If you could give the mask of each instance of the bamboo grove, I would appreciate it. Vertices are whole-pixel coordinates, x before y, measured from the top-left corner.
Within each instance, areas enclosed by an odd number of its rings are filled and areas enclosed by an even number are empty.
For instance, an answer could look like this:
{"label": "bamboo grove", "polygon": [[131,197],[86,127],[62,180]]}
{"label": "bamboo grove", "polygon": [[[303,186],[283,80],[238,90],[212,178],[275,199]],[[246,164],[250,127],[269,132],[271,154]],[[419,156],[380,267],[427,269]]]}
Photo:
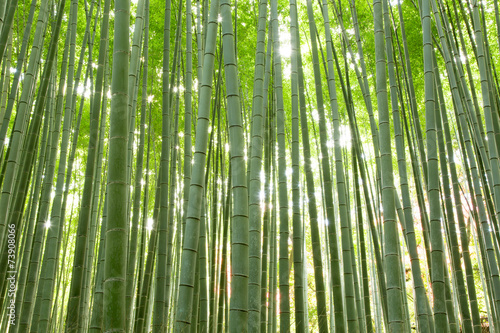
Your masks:
{"label": "bamboo grove", "polygon": [[497,0],[372,0],[261,0],[257,1],[201,0],[81,0],[0,0],[0,332],[39,332],[473,332],[500,332],[500,86],[496,69],[500,64],[500,17]]}

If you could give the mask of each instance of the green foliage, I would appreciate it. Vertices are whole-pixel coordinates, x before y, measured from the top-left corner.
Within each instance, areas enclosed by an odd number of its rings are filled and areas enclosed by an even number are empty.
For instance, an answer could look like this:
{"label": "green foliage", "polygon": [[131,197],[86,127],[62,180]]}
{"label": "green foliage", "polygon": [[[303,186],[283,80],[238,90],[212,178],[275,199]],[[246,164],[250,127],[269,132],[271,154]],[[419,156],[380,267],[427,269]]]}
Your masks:
{"label": "green foliage", "polygon": [[[99,48],[105,33],[104,1],[73,1],[73,7],[65,6],[58,26],[58,2],[18,1],[11,26],[7,18],[7,2],[0,4],[0,36],[8,36],[0,66],[0,277],[8,277],[8,224],[16,224],[17,318],[33,331],[146,331],[154,321],[155,330],[257,331],[261,329],[288,331],[397,331],[453,328],[456,322],[461,330],[479,332],[483,316],[495,330],[500,326],[499,234],[500,204],[498,154],[500,150],[500,88],[498,83],[500,18],[497,1],[361,1],[230,1],[193,1],[188,21],[185,1],[172,1],[165,21],[165,1],[147,1],[149,36],[145,45],[145,30],[133,28],[141,5],[135,1],[114,1],[131,12],[110,11],[110,34],[101,59]],[[50,74],[49,41],[60,30]],[[21,52],[31,4],[35,15],[26,34],[26,54]],[[0,321],[0,331],[17,331],[5,315]],[[146,112],[143,148],[139,148],[142,112]],[[134,128],[127,139],[131,112],[136,112]],[[10,295],[4,293],[2,311],[7,314]],[[120,309],[127,284],[127,314]],[[7,279],[0,279],[0,289],[7,291]],[[42,139],[43,123],[51,131]],[[19,57],[23,70],[14,73]],[[104,119],[95,110],[105,107]]]}

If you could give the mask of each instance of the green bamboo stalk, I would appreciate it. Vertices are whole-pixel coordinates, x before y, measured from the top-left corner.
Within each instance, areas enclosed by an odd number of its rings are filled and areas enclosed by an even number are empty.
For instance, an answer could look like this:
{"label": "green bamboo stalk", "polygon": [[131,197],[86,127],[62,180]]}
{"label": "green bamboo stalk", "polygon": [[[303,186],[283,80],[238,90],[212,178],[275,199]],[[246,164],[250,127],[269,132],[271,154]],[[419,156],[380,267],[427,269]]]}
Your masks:
{"label": "green bamboo stalk", "polygon": [[[135,332],[142,332],[145,326],[149,328],[147,314],[148,305],[152,302],[153,298],[150,296],[153,285],[153,276],[154,260],[157,249],[157,225],[159,209],[159,200],[156,200],[153,215],[153,223],[149,240],[147,258],[148,258],[144,269],[144,276],[138,297],[138,304],[135,319],[136,323],[134,329]],[[159,196],[160,190],[159,184],[156,187],[156,196]],[[149,115],[150,116],[148,128],[151,128],[151,109]],[[150,130],[150,135],[148,135],[148,146],[152,136]],[[158,184],[159,182],[159,176],[158,177]],[[148,154],[149,156],[149,149]]]}
{"label": "green bamboo stalk", "polygon": [[[102,164],[103,138],[104,134],[98,129],[102,128],[97,124],[99,135],[96,145],[94,173],[94,177],[91,197],[89,228],[86,247],[86,254],[84,270],[82,297],[80,300],[80,307],[83,308],[82,318],[79,322],[79,330],[88,330],[89,320],[89,299],[91,295],[91,286],[93,285],[92,276],[94,266],[97,228],[97,216],[100,215],[102,203],[99,199],[101,188],[106,188],[101,184],[102,176]],[[89,56],[88,54],[89,63],[93,63],[93,49],[96,32],[97,22],[100,15],[100,2],[98,2],[97,15],[95,15],[94,25],[92,37],[89,41]],[[90,91],[93,91],[93,71],[89,71]],[[99,108],[99,115],[92,117],[90,124],[92,126],[95,117],[97,120],[102,113]],[[95,101],[91,95],[90,102],[92,103]],[[92,12],[94,3],[90,7],[90,12]]]}
{"label": "green bamboo stalk", "polygon": [[13,50],[12,39],[13,34],[11,30],[7,47],[7,54],[4,55],[5,59],[2,64],[2,71],[1,86],[0,84],[1,89],[0,110],[0,129],[2,126],[3,120],[5,116],[6,110],[6,106],[8,99],[10,83],[11,79],[10,80],[12,70],[11,69],[11,62]]}
{"label": "green bamboo stalk", "polygon": [[357,232],[359,239],[359,247],[361,270],[362,292],[364,316],[364,323],[367,333],[373,332],[373,326],[371,314],[370,293],[366,250],[365,235],[363,223],[363,214],[361,202],[361,193],[359,185],[360,182],[358,161],[353,147],[352,157],[353,161],[353,179],[355,190],[356,213],[357,225]]}
{"label": "green bamboo stalk", "polygon": [[445,305],[444,257],[443,240],[441,234],[441,216],[439,196],[439,182],[435,120],[435,110],[434,81],[431,30],[430,1],[422,1],[422,21],[423,33],[425,96],[427,148],[428,182],[429,213],[431,242],[431,258],[432,272],[431,277],[434,300],[433,304],[434,318],[437,332],[447,329],[447,317]]}
{"label": "green bamboo stalk", "polygon": [[442,129],[442,116],[446,111],[444,98],[438,69],[434,61],[435,68],[436,92],[438,97],[440,114],[436,115],[436,122],[438,145],[440,157],[439,160],[441,168],[445,211],[446,213],[446,223],[448,234],[448,249],[451,255],[453,269],[452,274],[457,285],[457,293],[458,303],[462,319],[462,324],[464,332],[472,332],[472,324],[465,287],[465,283],[460,261],[460,252],[457,235],[456,224],[453,213],[453,205],[451,197],[451,188],[449,178],[448,167],[446,163],[445,148],[445,144]]}
{"label": "green bamboo stalk", "polygon": [[145,25],[143,49],[143,57],[144,57],[142,69],[143,73],[142,79],[141,104],[140,134],[137,157],[133,207],[132,224],[133,229],[131,233],[136,233],[136,235],[131,237],[130,252],[127,267],[127,301],[131,304],[127,304],[127,318],[126,323],[128,332],[133,326],[133,297],[136,283],[140,283],[140,279],[135,280],[134,271],[135,271],[137,251],[137,239],[139,231],[140,206],[143,176],[144,152],[147,103],[147,93],[149,46],[149,1],[146,0],[144,7],[144,17]]}
{"label": "green bamboo stalk", "polygon": [[119,32],[129,30],[129,16],[130,0],[115,1],[114,13],[115,15],[114,32],[113,61],[111,91],[112,97],[110,115],[109,149],[108,164],[108,188],[109,198],[107,206],[108,217],[106,230],[105,265],[103,286],[104,292],[103,305],[105,310],[104,323],[104,332],[110,332],[125,331],[126,324],[125,298],[126,279],[127,237],[128,224],[126,206],[127,208],[127,171],[126,167],[128,130],[127,87],[126,78],[128,71],[129,42],[128,35]]}
{"label": "green bamboo stalk", "polygon": [[[63,98],[63,94],[65,82],[69,51],[69,47],[70,34],[67,34],[61,68],[56,104],[54,130],[51,139],[51,147],[49,155],[48,170],[45,180],[48,187],[51,188],[55,170],[55,164],[57,156],[57,149],[62,118]],[[46,249],[42,263],[40,278],[40,283],[43,283],[44,287],[41,294],[42,302],[39,327],[41,331],[47,330],[49,311],[51,307],[53,292],[49,293],[50,288],[54,285],[42,280],[50,279],[55,273],[55,268],[51,271],[52,275],[48,278],[48,268],[51,264],[49,253],[55,249],[55,246],[50,243],[54,234],[57,235],[59,230],[59,224],[56,224],[47,231],[46,246],[45,244]],[[70,24],[68,24],[68,32],[69,30]],[[48,300],[49,305],[46,304]]]}
{"label": "green bamboo stalk", "polygon": [[[276,284],[277,276],[276,272],[277,260],[276,242],[277,238],[277,226],[276,209],[272,209],[270,213],[270,222],[271,226],[270,237],[270,248],[269,271],[269,290],[267,322],[267,332],[272,333],[276,332],[276,304],[277,300],[276,293]],[[274,160],[272,160],[272,171],[271,181],[274,188],[276,185],[276,164]],[[274,208],[277,202],[276,197],[276,191],[273,191],[271,197],[271,204]],[[274,147],[276,141],[274,135],[272,141],[274,144],[270,147]]]}
{"label": "green bamboo stalk", "polygon": [[[2,124],[0,128],[0,162],[4,162],[4,153],[3,155],[4,144],[12,113],[18,89],[21,73],[25,60],[26,53],[33,20],[35,12],[36,2],[37,1],[33,0],[31,3],[30,9],[24,31],[23,35],[22,42],[17,58],[17,63],[9,93],[7,103],[6,109],[2,115]],[[1,223],[0,226],[1,229]]]}
{"label": "green bamboo stalk", "polygon": [[389,331],[394,332],[404,331],[401,277],[402,272],[401,265],[401,256],[398,244],[398,237],[395,206],[395,192],[393,175],[390,122],[387,97],[386,74],[386,54],[384,46],[383,9],[382,1],[375,0],[373,3],[374,7],[375,50],[376,56],[376,76],[377,102],[379,114],[380,152],[381,157],[382,183],[383,222],[384,230],[384,259],[387,288],[388,310],[388,317]]}
{"label": "green bamboo stalk", "polygon": [[270,78],[271,58],[272,29],[268,29],[268,33],[266,57],[265,65],[264,90],[263,94],[265,98],[263,105],[265,114],[264,131],[264,173],[265,177],[264,188],[264,202],[262,222],[263,224],[263,231],[262,248],[263,250],[261,264],[261,281],[260,302],[261,306],[260,313],[260,332],[266,332],[267,326],[267,321],[268,277],[270,270],[268,267],[268,259],[270,256],[270,240],[271,223],[270,225],[271,191],[272,186],[271,179],[271,159],[273,154],[272,147],[272,141],[270,121],[270,112],[268,112],[268,102],[273,99],[268,97],[268,90]]}
{"label": "green bamboo stalk", "polygon": [[368,168],[364,156],[365,156],[361,148],[361,141],[354,113],[354,107],[351,91],[345,87],[350,87],[349,75],[347,74],[345,84],[342,76],[337,55],[334,48],[332,48],[337,70],[339,80],[347,106],[349,121],[350,131],[353,136],[354,147],[359,162],[361,180],[363,178],[363,191],[367,208],[368,218],[370,228],[376,266],[377,278],[381,300],[379,304],[381,308],[385,325],[388,325],[386,284],[384,275],[385,273],[382,257],[381,245],[379,239],[379,232],[375,224],[375,214],[373,210],[374,205],[373,200],[374,195],[370,193],[369,185],[373,184],[367,172]]}
{"label": "green bamboo stalk", "polygon": [[89,128],[89,135],[88,150],[86,162],[85,180],[80,211],[75,248],[75,256],[73,266],[72,280],[70,294],[70,300],[68,304],[69,314],[66,328],[70,330],[78,330],[86,319],[79,316],[86,313],[85,309],[80,304],[82,297],[86,298],[85,277],[85,272],[87,267],[90,263],[86,262],[88,235],[92,226],[90,226],[95,172],[96,165],[99,124],[100,107],[102,92],[102,82],[104,74],[104,60],[106,56],[106,38],[100,41],[99,59],[100,69],[96,83],[96,94],[94,97],[91,112]]}
{"label": "green bamboo stalk", "polygon": [[199,257],[199,284],[199,306],[194,308],[198,308],[198,313],[199,321],[198,325],[191,326],[192,329],[196,327],[198,332],[208,332],[208,298],[207,281],[209,277],[207,273],[207,230],[206,226],[208,221],[207,222],[206,206],[207,208],[206,197],[204,196],[202,211],[202,217],[200,222],[200,226]]}
{"label": "green bamboo stalk", "polygon": [[[148,210],[149,185],[144,187],[142,214],[142,222],[138,255],[137,282],[135,301],[135,312],[133,307],[132,309],[133,313],[129,319],[134,321],[130,325],[130,329],[133,333],[135,330],[135,323],[138,322],[139,313],[142,297],[141,292],[145,284],[145,272],[144,268],[146,265],[144,261],[144,257],[146,254],[146,247],[148,215],[149,209]],[[151,130],[151,107],[149,107],[148,116],[148,137],[145,172],[145,184],[149,184],[149,160],[150,152]],[[149,0],[147,0],[145,11],[145,28],[146,26],[145,36],[149,36]],[[146,57],[147,53],[145,53],[145,64],[147,64],[148,57]],[[143,100],[143,103],[148,101]],[[145,41],[149,39],[146,37]]]}
{"label": "green bamboo stalk", "polygon": [[289,287],[289,270],[288,247],[289,227],[288,204],[288,197],[286,167],[285,126],[285,120],[283,96],[282,69],[281,55],[279,50],[281,45],[280,42],[278,18],[277,5],[277,0],[271,1],[271,21],[273,33],[273,50],[274,88],[276,95],[277,138],[278,150],[278,171],[279,175],[278,182],[280,219],[279,268],[279,274],[280,304],[279,308],[280,314],[280,330],[287,333],[290,329],[290,310]]}
{"label": "green bamboo stalk", "polygon": [[[186,0],[186,72],[184,78],[185,78],[184,111],[184,160],[183,175],[184,179],[183,188],[183,195],[182,224],[185,225],[186,216],[188,207],[189,197],[189,187],[191,182],[192,142],[192,101],[193,97],[192,86],[193,82],[192,73],[193,62],[192,55],[192,19],[191,0]],[[197,64],[201,63],[200,58]]]}
{"label": "green bamboo stalk", "polygon": [[[474,2],[473,13],[474,33],[477,44],[477,58],[481,80],[482,99],[485,119],[487,140],[490,154],[490,161],[493,177],[493,196],[495,204],[495,214],[498,220],[500,217],[500,166],[498,160],[498,152],[496,146],[495,133],[494,133],[490,100],[488,85],[488,76],[486,70],[485,56],[482,31],[479,19],[478,3]],[[494,292],[492,296],[494,300],[495,308],[493,312],[500,317],[500,279],[498,271],[498,264],[494,257],[492,246],[491,232],[487,232],[486,228],[483,224],[483,232],[486,244],[486,248],[488,252],[488,261],[492,279]]]}
{"label": "green bamboo stalk", "polygon": [[170,32],[171,0],[165,3],[163,40],[164,44],[162,69],[162,139],[160,170],[160,195],[155,198],[159,201],[158,245],[158,249],[156,269],[156,281],[154,303],[153,327],[155,332],[161,332],[164,328],[165,301],[166,269],[167,264],[168,214],[168,181],[170,157],[170,115],[169,80]]}
{"label": "green bamboo stalk", "polygon": [[[104,197],[104,205],[102,205],[102,213],[103,217],[99,233],[100,237],[94,278],[94,283],[92,305],[92,314],[90,318],[89,327],[89,331],[102,331],[103,323],[103,284],[104,262],[105,236],[107,214],[106,210],[107,201],[106,197],[107,193],[107,187],[102,185],[101,192],[101,198],[100,207]],[[107,110],[107,98],[105,94],[103,97],[103,106],[101,109],[101,118],[99,146],[99,160],[102,161],[103,157],[105,129]],[[106,71],[104,91],[107,91],[108,85],[108,61],[105,64],[105,73]],[[96,215],[100,213],[101,210],[98,210]],[[107,11],[109,14],[109,5]],[[105,165],[104,169],[106,170],[107,166]]]}
{"label": "green bamboo stalk", "polygon": [[300,108],[301,128],[303,146],[304,160],[304,167],[306,179],[309,218],[311,231],[311,241],[313,256],[314,275],[316,287],[316,297],[319,328],[320,332],[328,332],[328,319],[326,309],[326,292],[324,282],[322,256],[321,241],[319,232],[317,207],[315,191],[314,178],[312,167],[312,160],[308,129],[304,88],[304,78],[299,44],[297,45],[298,65],[298,81]]}
{"label": "green bamboo stalk", "polygon": [[[175,230],[174,222],[175,196],[177,180],[177,163],[176,165],[179,140],[178,132],[179,122],[179,90],[177,90],[176,107],[175,113],[173,115],[174,117],[173,140],[172,161],[170,171],[170,181],[168,219],[167,255],[165,298],[164,321],[167,318],[170,306],[170,297],[172,286],[171,288],[172,275],[173,247],[174,231],[178,232],[181,230]],[[177,74],[177,85],[179,88],[180,82],[180,71],[178,67]]]}
{"label": "green bamboo stalk", "polygon": [[296,330],[303,333],[306,329],[306,291],[304,287],[304,264],[303,247],[304,243],[303,224],[300,208],[300,180],[299,129],[299,95],[298,69],[299,65],[298,60],[298,45],[300,44],[298,28],[297,9],[296,1],[290,0],[290,27],[292,50],[292,83],[291,87],[292,101],[292,174],[293,228],[293,256],[294,278],[295,306],[295,312]]}
{"label": "green bamboo stalk", "polygon": [[[357,15],[357,11],[354,0],[350,4],[351,13],[354,28],[359,60],[361,69],[361,73],[359,73],[359,68],[355,61],[356,57],[352,49],[346,29],[344,25],[342,16],[335,2],[330,2],[333,6],[335,16],[336,16],[342,32],[343,40],[346,44],[350,59],[353,63],[357,79],[362,92],[364,103],[369,116],[370,126],[376,166],[376,177],[377,189],[380,189],[381,176],[380,157],[379,129],[377,127],[373,111],[373,105],[368,82],[368,78],[365,59],[362,46]],[[379,198],[377,195],[377,206],[380,206]]]}
{"label": "green bamboo stalk", "polygon": [[176,313],[176,321],[174,327],[175,332],[186,332],[191,326],[190,315],[192,308],[192,295],[194,284],[194,265],[197,253],[199,236],[199,221],[201,212],[199,205],[195,204],[200,202],[204,186],[203,180],[204,174],[202,171],[205,166],[208,137],[209,113],[210,101],[212,89],[212,82],[215,53],[217,20],[219,9],[218,0],[211,2],[210,9],[210,17],[207,28],[207,37],[202,79],[198,105],[198,118],[196,130],[195,150],[193,158],[194,160],[191,183],[189,192],[189,203],[186,222],[186,231],[183,244],[179,285],[178,306]]}
{"label": "green bamboo stalk", "polygon": [[95,285],[94,292],[94,297],[92,307],[92,313],[91,320],[89,326],[89,332],[101,332],[103,329],[103,286],[104,264],[105,240],[105,234],[107,217],[106,208],[108,197],[107,199],[107,193],[105,194],[104,209],[102,217],[100,237],[98,257],[98,261],[96,269]]}
{"label": "green bamboo stalk", "polygon": [[413,221],[413,216],[408,181],[406,166],[406,159],[398,103],[398,93],[395,70],[396,69],[392,44],[391,28],[389,18],[389,6],[387,1],[383,1],[384,17],[384,26],[386,38],[386,45],[390,86],[390,92],[393,117],[394,131],[398,161],[398,167],[400,182],[401,193],[403,204],[403,211],[404,217],[401,221],[405,232],[406,241],[411,262],[411,270],[413,279],[416,308],[416,315],[418,323],[418,329],[424,332],[430,331],[432,326],[429,322],[429,314],[427,311],[429,305],[424,284],[422,278],[422,274],[419,261]]}
{"label": "green bamboo stalk", "polygon": [[248,224],[248,194],[246,168],[244,158],[244,147],[245,143],[241,115],[241,108],[238,87],[238,76],[231,16],[231,7],[229,1],[223,0],[220,6],[222,21],[224,67],[226,83],[227,117],[230,143],[230,156],[233,202],[231,224],[231,248],[232,270],[229,327],[229,332],[243,332],[247,329],[248,321],[248,281],[249,269],[248,254],[249,229]]}
{"label": "green bamboo stalk", "polygon": [[[0,26],[0,32],[1,30],[0,39],[0,61],[3,61],[5,51],[6,51],[9,36],[14,18],[15,13],[17,8],[18,0],[14,0],[8,3],[8,9],[6,12],[5,17]],[[4,5],[7,6],[7,4]]]}
{"label": "green bamboo stalk", "polygon": [[225,312],[224,309],[225,297],[228,297],[226,292],[227,288],[227,244],[229,229],[229,219],[231,192],[231,179],[229,177],[227,187],[223,185],[222,193],[221,197],[222,209],[221,234],[222,234],[221,244],[222,248],[220,258],[220,270],[218,273],[219,277],[218,282],[219,283],[218,304],[216,323],[214,323],[214,327],[217,332],[223,332],[223,321]]}
{"label": "green bamboo stalk", "polygon": [[[57,302],[59,306],[54,306],[55,311],[58,307],[60,310],[59,318],[52,316],[52,326],[56,328],[56,325],[60,327],[62,326],[62,322],[65,316],[65,311],[63,305],[66,304],[65,296],[66,296],[67,285],[63,281],[63,273],[66,273],[66,277],[69,273],[69,270],[66,269],[66,261],[62,260],[61,267],[57,282],[58,288],[54,297]],[[62,253],[63,258],[69,255],[70,250],[67,246],[69,238],[71,231],[71,226],[69,222],[68,225],[59,229],[67,229],[66,230],[66,234],[64,235],[62,230],[61,231],[61,238],[64,238],[62,242],[64,250]],[[71,206],[69,221],[72,221],[73,217],[74,209],[74,205]],[[61,293],[61,289],[63,289],[60,301],[58,297]],[[67,277],[64,278],[67,279]]]}
{"label": "green bamboo stalk", "polygon": [[[209,280],[210,302],[209,313],[210,311],[209,322],[209,329],[212,333],[214,327],[216,324],[216,302],[215,287],[217,284],[216,264],[219,257],[217,251],[219,241],[220,244],[220,237],[218,231],[220,226],[219,219],[217,214],[219,210],[218,204],[216,203],[218,195],[218,182],[220,181],[219,174],[223,172],[224,163],[222,154],[221,119],[221,108],[218,102],[220,99],[217,93],[217,135],[216,142],[217,146],[214,157],[215,161],[215,168],[212,179],[212,190],[209,192],[212,194],[213,202],[211,205],[211,214],[210,218],[211,222],[210,230],[211,234],[211,244],[208,244],[211,256],[209,259],[210,269],[209,276],[214,277]],[[220,91],[219,79],[217,82],[217,86],[216,90]],[[213,112],[213,117],[215,117],[215,112]],[[203,293],[205,288],[202,289]]]}
{"label": "green bamboo stalk", "polygon": [[[132,214],[132,224],[129,239],[129,252],[127,260],[126,304],[126,323],[128,332],[132,320],[130,319],[133,302],[133,291],[135,284],[134,274],[136,263],[137,244],[141,188],[145,133],[145,116],[146,108],[145,104],[146,94],[145,85],[147,82],[143,82],[143,89],[141,115],[141,121],[135,174],[134,193],[131,210]],[[143,37],[143,29],[145,18],[145,0],[140,0],[137,5],[137,8],[134,27],[134,33],[131,48],[131,53],[128,77],[128,110],[130,115],[129,134],[130,139],[128,142],[128,179],[131,180],[132,172],[131,162],[133,158],[132,148],[134,140],[135,118],[138,90],[137,86],[139,82],[140,73],[139,54],[141,50],[141,44]],[[144,69],[147,81],[147,64]],[[144,36],[144,43],[147,43],[147,38]],[[146,53],[145,48],[142,52]]]}
{"label": "green bamboo stalk", "polygon": [[257,32],[257,45],[255,55],[255,63],[252,111],[251,144],[251,149],[249,167],[249,234],[249,267],[252,267],[249,272],[248,292],[249,302],[248,306],[249,314],[248,331],[253,332],[259,332],[260,328],[261,306],[260,284],[261,274],[261,221],[262,213],[260,203],[261,184],[260,177],[262,166],[263,136],[262,138],[265,117],[264,110],[264,100],[265,52],[266,23],[267,19],[267,0],[261,0],[259,3],[259,16]]}

